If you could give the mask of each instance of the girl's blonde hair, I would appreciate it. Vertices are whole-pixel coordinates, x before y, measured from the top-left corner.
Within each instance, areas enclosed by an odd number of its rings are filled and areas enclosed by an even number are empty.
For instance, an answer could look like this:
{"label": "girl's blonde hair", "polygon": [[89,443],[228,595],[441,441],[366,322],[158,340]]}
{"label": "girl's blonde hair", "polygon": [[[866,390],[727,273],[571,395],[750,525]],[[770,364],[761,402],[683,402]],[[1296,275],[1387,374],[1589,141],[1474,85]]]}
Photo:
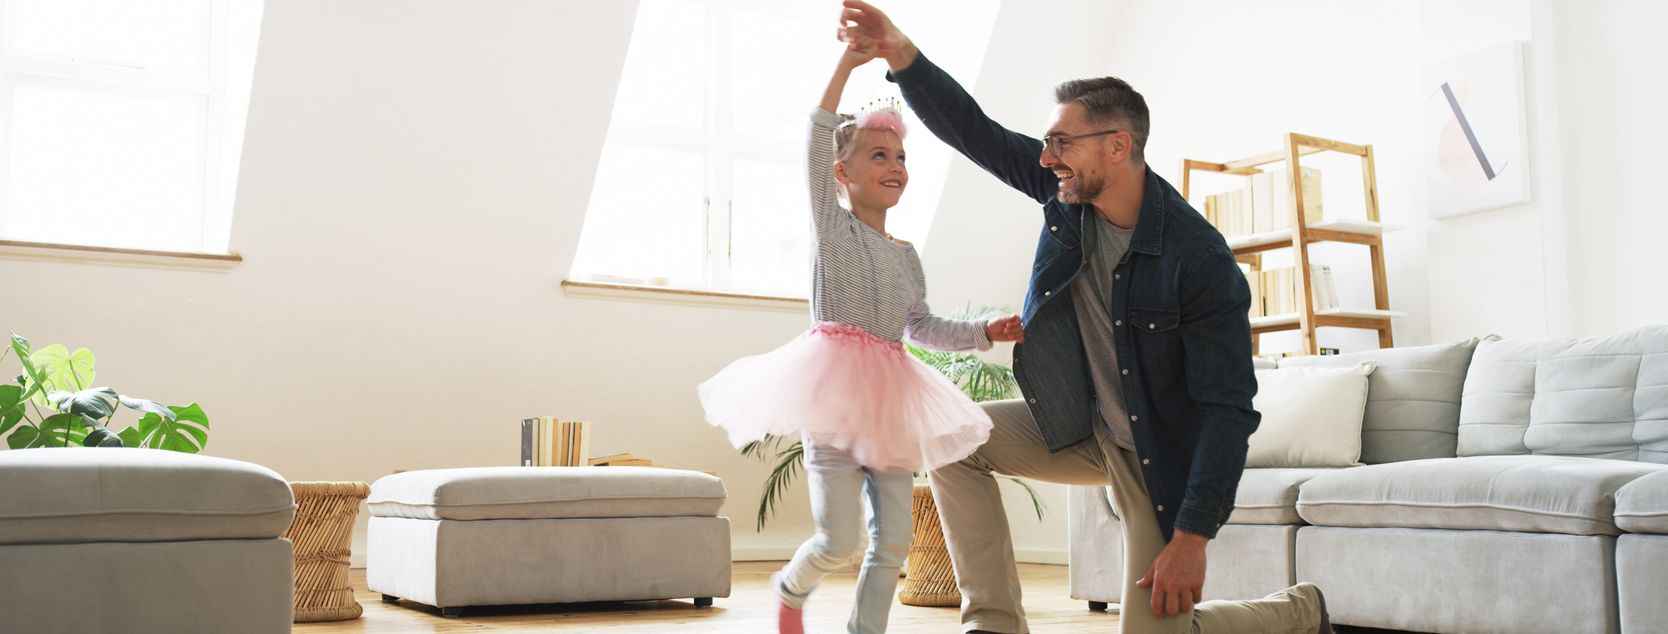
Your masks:
{"label": "girl's blonde hair", "polygon": [[850,158],[859,131],[863,129],[887,130],[897,134],[901,140],[905,135],[905,128],[899,103],[894,97],[873,101],[856,115],[840,114],[841,123],[837,125],[834,131],[835,160],[842,162]]}

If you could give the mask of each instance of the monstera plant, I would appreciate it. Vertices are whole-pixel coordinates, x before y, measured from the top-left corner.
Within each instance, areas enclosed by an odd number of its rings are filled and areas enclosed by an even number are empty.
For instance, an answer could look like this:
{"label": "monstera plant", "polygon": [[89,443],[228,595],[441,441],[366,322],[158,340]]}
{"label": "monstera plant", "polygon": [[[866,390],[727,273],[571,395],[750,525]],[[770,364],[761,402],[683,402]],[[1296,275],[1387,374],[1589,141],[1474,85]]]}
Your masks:
{"label": "monstera plant", "polygon": [[[196,403],[184,406],[165,406],[157,402],[121,394],[109,387],[95,387],[94,354],[84,347],[72,352],[58,343],[32,351],[29,340],[12,332],[9,346],[0,349],[0,363],[8,356],[15,356],[22,369],[13,384],[0,385],[0,431],[11,449],[42,447],[140,447],[195,453],[206,445],[210,420]],[[122,407],[140,412],[138,420],[117,432],[111,426]]]}
{"label": "monstera plant", "polygon": [[[1012,369],[1001,364],[989,362],[972,353],[929,350],[905,344],[906,350],[927,365],[942,374],[977,403],[1014,397],[1018,388]],[[749,443],[741,448],[742,455],[761,460],[771,465],[758,508],[756,530],[762,530],[768,519],[774,515],[777,504],[785,495],[802,468],[803,446],[799,440],[776,436],[767,436],[762,440]],[[968,305],[951,313],[950,318],[965,320],[979,319],[987,315],[1008,313],[1006,308]],[[1009,477],[1008,479],[1023,488],[1029,496],[1038,519],[1042,519],[1046,509],[1036,491],[1025,480]]]}

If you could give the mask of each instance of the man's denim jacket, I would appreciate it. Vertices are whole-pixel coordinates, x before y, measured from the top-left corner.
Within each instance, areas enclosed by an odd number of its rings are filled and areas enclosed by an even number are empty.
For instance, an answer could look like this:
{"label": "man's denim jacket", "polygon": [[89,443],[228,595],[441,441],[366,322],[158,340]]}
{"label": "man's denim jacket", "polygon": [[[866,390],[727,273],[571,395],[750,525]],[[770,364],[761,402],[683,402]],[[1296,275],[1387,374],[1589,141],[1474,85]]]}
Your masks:
{"label": "man's denim jacket", "polygon": [[[1213,538],[1232,511],[1251,436],[1261,418],[1251,405],[1257,386],[1252,366],[1248,285],[1222,235],[1149,167],[1139,217],[1130,248],[1116,268],[1111,307],[1119,366],[1129,371],[1121,376],[1137,453],[1158,521],[1167,541],[1175,528]],[[907,103],[937,137],[1004,182],[1043,204],[1043,219],[1023,312],[1025,342],[1014,347],[1013,367],[1023,395],[1050,450],[1057,452],[1093,437],[1093,427],[1100,419],[1069,284],[1085,263],[1080,239],[1091,208],[1057,200],[1058,177],[1038,163],[1043,142],[1006,129],[987,117],[963,88],[922,54],[907,69],[888,75],[898,84]]]}

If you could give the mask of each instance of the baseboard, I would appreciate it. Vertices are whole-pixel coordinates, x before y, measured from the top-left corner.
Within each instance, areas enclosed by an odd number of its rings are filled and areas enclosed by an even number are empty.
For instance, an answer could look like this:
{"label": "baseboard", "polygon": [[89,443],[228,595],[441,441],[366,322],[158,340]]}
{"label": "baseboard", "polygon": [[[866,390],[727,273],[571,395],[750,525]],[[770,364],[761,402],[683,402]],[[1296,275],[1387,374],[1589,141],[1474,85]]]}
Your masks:
{"label": "baseboard", "polygon": [[1058,565],[1067,565],[1069,560],[1067,551],[1054,549],[1016,549],[1015,558],[1018,563]]}
{"label": "baseboard", "polygon": [[[732,549],[732,561],[786,561],[793,556],[796,548],[784,547],[756,547]],[[1015,553],[1016,562],[1022,563],[1056,565],[1068,565],[1068,551],[1053,549],[1017,549]]]}
{"label": "baseboard", "polygon": [[754,547],[750,548],[732,548],[732,561],[740,562],[749,561],[784,561],[791,559],[796,549],[795,547]]}

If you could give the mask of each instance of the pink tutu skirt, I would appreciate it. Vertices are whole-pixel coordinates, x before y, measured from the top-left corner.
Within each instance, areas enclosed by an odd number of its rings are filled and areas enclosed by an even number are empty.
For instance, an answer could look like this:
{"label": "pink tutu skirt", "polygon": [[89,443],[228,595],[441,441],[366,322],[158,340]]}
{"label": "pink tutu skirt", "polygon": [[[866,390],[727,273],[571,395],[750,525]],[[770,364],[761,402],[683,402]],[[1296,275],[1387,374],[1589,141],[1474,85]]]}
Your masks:
{"label": "pink tutu skirt", "polygon": [[803,334],[771,352],[738,359],[697,388],[708,422],[725,430],[737,448],[768,435],[799,436],[808,441],[849,452],[857,462],[871,469],[923,472],[966,458],[987,441],[993,423],[985,412],[950,381],[906,352],[899,342],[880,339],[855,326],[821,321]]}

